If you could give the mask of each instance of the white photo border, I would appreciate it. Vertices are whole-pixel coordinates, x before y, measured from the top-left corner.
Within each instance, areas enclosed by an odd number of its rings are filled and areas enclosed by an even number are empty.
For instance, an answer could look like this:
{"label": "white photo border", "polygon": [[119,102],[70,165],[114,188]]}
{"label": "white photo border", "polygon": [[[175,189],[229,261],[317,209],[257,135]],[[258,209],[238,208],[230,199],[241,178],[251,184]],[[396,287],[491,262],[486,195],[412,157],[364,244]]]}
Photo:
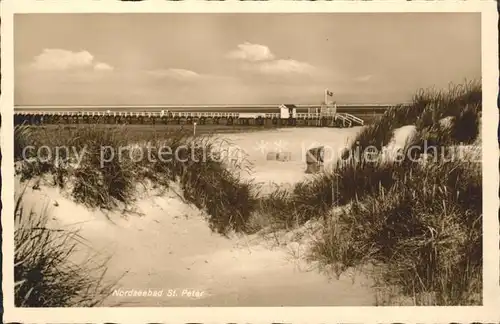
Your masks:
{"label": "white photo border", "polygon": [[[253,323],[277,322],[298,323],[384,323],[397,322],[412,323],[485,322],[500,321],[499,250],[499,223],[498,219],[499,205],[499,150],[497,144],[498,110],[496,106],[498,91],[498,55],[497,2],[490,0],[406,2],[402,1],[353,1],[349,2],[335,1],[189,1],[182,2],[153,0],[137,2],[123,2],[114,0],[64,1],[5,0],[1,3],[1,55],[2,89],[0,101],[3,122],[1,132],[2,165],[3,239],[3,276],[4,322],[39,323],[100,323],[104,322],[125,323],[151,323],[155,322],[182,323],[240,322]],[[31,309],[14,307],[13,257],[14,253],[13,239],[14,225],[13,219],[14,205],[13,191],[8,188],[14,188],[13,141],[13,115],[14,82],[13,19],[15,13],[172,13],[310,13],[319,12],[323,13],[430,12],[442,13],[453,12],[481,12],[482,49],[483,119],[482,125],[483,179],[483,287],[483,306],[463,307],[254,307],[175,307],[55,308]]]}

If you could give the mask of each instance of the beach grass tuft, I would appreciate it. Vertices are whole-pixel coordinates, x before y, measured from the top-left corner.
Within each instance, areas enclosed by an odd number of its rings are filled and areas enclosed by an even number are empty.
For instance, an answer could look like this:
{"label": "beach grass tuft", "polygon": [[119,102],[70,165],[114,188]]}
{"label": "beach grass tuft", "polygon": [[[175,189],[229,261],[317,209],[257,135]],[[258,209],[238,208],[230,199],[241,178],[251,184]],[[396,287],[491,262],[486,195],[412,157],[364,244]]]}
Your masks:
{"label": "beach grass tuft", "polygon": [[22,202],[23,196],[19,195],[16,200],[14,217],[15,221],[14,242],[15,240],[14,278],[15,282],[14,291],[16,307],[90,307],[100,305],[106,297],[110,295],[117,283],[108,283],[103,280],[107,267],[107,260],[99,260],[97,255],[77,263],[74,259],[81,241],[77,231],[53,227],[48,224],[48,215],[45,210],[40,214],[25,210]]}

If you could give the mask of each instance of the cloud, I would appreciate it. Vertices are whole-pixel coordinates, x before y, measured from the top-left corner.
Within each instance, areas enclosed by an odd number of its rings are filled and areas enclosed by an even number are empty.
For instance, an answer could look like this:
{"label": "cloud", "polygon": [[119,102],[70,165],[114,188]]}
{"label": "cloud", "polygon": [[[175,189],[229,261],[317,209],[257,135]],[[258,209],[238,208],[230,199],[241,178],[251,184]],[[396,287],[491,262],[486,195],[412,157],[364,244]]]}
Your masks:
{"label": "cloud", "polygon": [[105,71],[112,71],[113,69],[113,67],[108,64],[100,62],[94,65],[94,70]]}
{"label": "cloud", "polygon": [[246,42],[238,45],[238,49],[232,51],[227,54],[227,58],[243,61],[245,61],[241,67],[247,70],[269,75],[278,75],[294,73],[295,74],[311,74],[315,69],[310,63],[302,62],[292,59],[279,59],[273,54],[269,47],[264,45]]}
{"label": "cloud", "polygon": [[274,55],[271,51],[268,46],[257,44],[253,44],[248,42],[244,42],[246,43],[239,44],[237,49],[229,52],[227,55],[228,58],[253,62],[272,60],[276,57]]}
{"label": "cloud", "polygon": [[366,82],[370,80],[371,78],[372,80],[372,75],[363,75],[365,76],[360,76],[355,78],[354,80],[358,82]]}
{"label": "cloud", "polygon": [[35,56],[33,61],[30,66],[36,70],[51,71],[60,71],[84,69],[107,70],[112,70],[111,66],[105,63],[99,62],[96,63],[92,54],[87,51],[74,52],[72,51],[61,49],[44,49],[41,54]]}
{"label": "cloud", "polygon": [[309,74],[314,72],[315,68],[308,63],[289,59],[285,60],[281,59],[267,62],[263,62],[255,66],[256,69],[262,73],[267,74]]}
{"label": "cloud", "polygon": [[171,68],[171,69],[160,70],[156,70],[148,71],[149,74],[157,77],[164,78],[170,78],[180,80],[196,80],[202,77],[201,76],[201,75],[195,72],[190,70],[182,69]]}

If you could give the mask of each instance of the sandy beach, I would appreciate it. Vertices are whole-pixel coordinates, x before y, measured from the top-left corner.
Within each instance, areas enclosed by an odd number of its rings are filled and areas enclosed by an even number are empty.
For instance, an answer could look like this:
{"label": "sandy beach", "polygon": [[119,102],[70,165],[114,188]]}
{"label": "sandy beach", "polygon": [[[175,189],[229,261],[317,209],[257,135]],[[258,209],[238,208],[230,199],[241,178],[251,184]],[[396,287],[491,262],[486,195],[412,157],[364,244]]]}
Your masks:
{"label": "sandy beach", "polygon": [[[228,134],[223,136],[232,144],[233,149],[241,149],[252,166],[252,172],[242,172],[241,174],[244,178],[253,180],[264,185],[274,184],[283,185],[291,185],[314,176],[305,173],[306,167],[305,154],[309,149],[323,145],[325,149],[325,169],[331,166],[342,150],[347,147],[355,136],[361,129],[361,126],[352,128],[290,128],[259,132]],[[291,156],[290,162],[267,160],[267,154],[271,152],[289,152]]]}

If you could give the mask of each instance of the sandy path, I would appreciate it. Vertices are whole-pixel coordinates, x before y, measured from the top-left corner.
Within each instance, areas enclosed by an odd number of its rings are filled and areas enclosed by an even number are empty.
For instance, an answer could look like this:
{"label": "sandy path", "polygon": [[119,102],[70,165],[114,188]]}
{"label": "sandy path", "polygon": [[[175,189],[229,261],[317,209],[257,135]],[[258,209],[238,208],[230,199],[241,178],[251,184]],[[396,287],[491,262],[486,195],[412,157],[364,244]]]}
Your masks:
{"label": "sandy path", "polygon": [[[375,295],[366,278],[356,278],[355,283],[348,277],[330,280],[316,270],[306,271],[308,266],[291,255],[290,250],[295,244],[269,249],[269,243],[257,236],[225,238],[211,232],[203,214],[195,208],[186,204],[172,191],[160,196],[150,196],[139,199],[136,205],[137,211],[125,217],[118,212],[105,215],[102,211],[92,211],[74,203],[56,188],[44,187],[40,191],[28,188],[24,197],[24,206],[38,212],[47,206],[52,222],[59,226],[77,227],[92,248],[104,256],[112,255],[106,279],[112,280],[127,272],[118,284],[124,289],[148,289],[163,290],[162,297],[127,297],[111,296],[106,302],[107,306],[119,304],[125,306],[311,306],[342,305],[371,306],[375,301]],[[233,136],[233,141],[246,148],[256,167],[254,177],[263,181],[268,180],[292,183],[304,178],[304,164],[298,159],[301,145],[290,146],[295,161],[267,163],[263,153],[250,150],[252,143],[263,137],[260,133]],[[264,136],[269,142],[284,136],[311,142],[318,136],[318,129],[313,132],[270,132]],[[354,131],[350,130],[337,130],[336,136],[328,136],[328,131],[321,135],[324,145],[345,145],[345,141]],[[193,289],[204,294],[199,298],[182,296],[184,289]],[[168,290],[175,290],[178,296],[168,296]],[[330,143],[324,139],[335,138]]]}
{"label": "sandy path", "polygon": [[[132,215],[125,218],[115,213],[106,215],[99,211],[92,212],[63,197],[57,189],[43,187],[43,191],[28,189],[25,194],[24,206],[35,211],[47,208],[52,221],[59,226],[79,229],[92,248],[103,256],[112,255],[107,276],[110,281],[127,272],[120,282],[122,289],[152,289],[163,290],[163,297],[128,297],[110,296],[105,305],[142,306],[272,306],[373,305],[375,295],[364,278],[357,278],[355,284],[347,277],[332,281],[315,270],[307,272],[307,265],[293,258],[286,247],[272,249],[257,236],[227,239],[211,232],[202,214],[173,195],[145,199],[138,202],[138,213],[143,215]],[[203,292],[202,298],[192,298],[180,296],[185,288]],[[169,289],[176,289],[179,296],[173,297],[166,296]]]}

